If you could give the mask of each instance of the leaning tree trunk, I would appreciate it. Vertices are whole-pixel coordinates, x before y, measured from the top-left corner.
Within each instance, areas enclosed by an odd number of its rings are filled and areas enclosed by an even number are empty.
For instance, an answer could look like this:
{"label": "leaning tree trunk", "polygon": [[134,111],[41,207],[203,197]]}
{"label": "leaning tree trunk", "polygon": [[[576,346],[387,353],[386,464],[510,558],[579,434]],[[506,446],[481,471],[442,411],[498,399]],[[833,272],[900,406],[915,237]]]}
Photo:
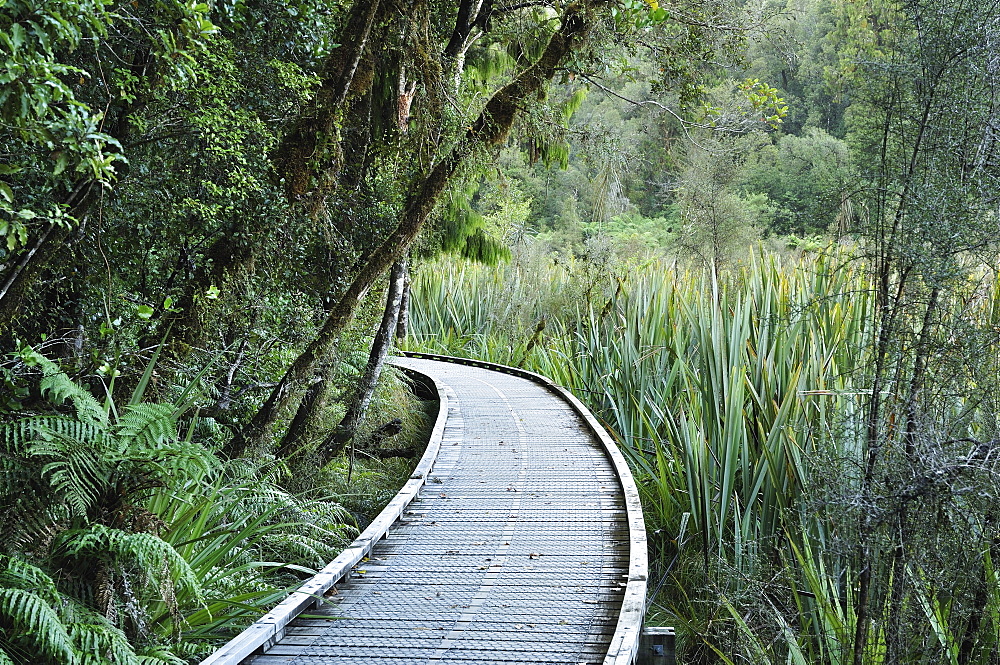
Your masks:
{"label": "leaning tree trunk", "polygon": [[384,313],[374,339],[367,364],[357,389],[341,421],[337,427],[319,448],[320,466],[325,465],[341,453],[346,445],[354,439],[359,425],[365,414],[372,398],[396,330],[400,312],[406,272],[406,259],[401,259],[392,266]]}
{"label": "leaning tree trunk", "polygon": [[[71,227],[51,223],[35,241],[34,245],[16,261],[12,261],[9,271],[0,278],[0,332],[11,326],[20,314],[23,301],[30,288],[36,283],[43,270],[50,265],[54,257],[65,245],[71,234]],[[96,181],[88,179],[79,181],[62,203],[70,210],[70,216],[83,222],[101,187]]]}
{"label": "leaning tree trunk", "polygon": [[554,74],[561,61],[584,40],[595,18],[591,6],[574,4],[567,8],[559,29],[554,33],[538,61],[524,70],[492,96],[461,142],[444,158],[435,165],[407,200],[399,225],[354,273],[355,277],[336,304],[329,311],[325,323],[315,338],[293,362],[254,417],[221,451],[224,456],[235,457],[242,455],[247,449],[261,447],[273,425],[290,406],[299,392],[299,388],[312,374],[317,362],[334,346],[363,298],[376,280],[394,263],[406,253],[457,170],[472,156],[487,148],[495,148],[506,140],[521,109],[537,96]]}
{"label": "leaning tree trunk", "polygon": [[317,371],[299,404],[298,408],[281,441],[275,454],[278,459],[288,459],[296,455],[302,448],[310,433],[314,432],[321,415],[324,412],[332,391],[334,368],[334,363],[326,362]]}
{"label": "leaning tree trunk", "polygon": [[411,285],[410,274],[408,268],[404,270],[404,277],[399,314],[396,329],[396,337],[400,340],[405,339],[407,335],[409,326],[409,313]]}

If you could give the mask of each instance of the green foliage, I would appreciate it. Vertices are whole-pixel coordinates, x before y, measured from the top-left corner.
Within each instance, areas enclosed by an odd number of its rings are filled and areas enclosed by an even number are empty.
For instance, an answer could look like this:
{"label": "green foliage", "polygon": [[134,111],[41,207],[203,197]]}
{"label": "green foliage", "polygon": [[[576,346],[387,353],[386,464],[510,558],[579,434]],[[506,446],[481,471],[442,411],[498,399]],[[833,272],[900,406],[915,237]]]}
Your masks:
{"label": "green foliage", "polygon": [[766,222],[767,206],[749,197],[742,197],[735,186],[757,136],[746,139],[731,140],[706,138],[689,152],[677,192],[677,210],[680,227],[677,243],[682,252],[716,271],[737,256],[744,254],[760,234],[760,229]]}
{"label": "green foliage", "polygon": [[49,410],[6,422],[0,433],[5,455],[0,470],[0,494],[7,509],[0,524],[4,539],[0,560],[6,568],[0,575],[0,651],[15,663],[180,663],[179,655],[204,654],[206,637],[231,632],[280,596],[284,585],[328,562],[353,534],[348,513],[330,500],[303,501],[276,487],[273,474],[255,468],[221,467],[210,450],[190,437],[178,438],[178,425],[187,396],[183,390],[174,405],[141,401],[153,373],[151,362],[128,404],[119,408],[109,396],[103,405],[52,362],[30,349],[22,353],[23,361],[41,370],[38,386]]}
{"label": "green foliage", "polygon": [[739,187],[748,193],[765,193],[776,209],[766,227],[769,232],[780,235],[793,234],[800,236],[825,233],[850,225],[853,214],[849,193],[852,176],[851,163],[846,144],[817,128],[808,128],[802,136],[786,135],[779,137],[774,145],[768,145],[753,153],[739,179]]}
{"label": "green foliage", "polygon": [[358,531],[349,525],[353,520],[341,505],[327,496],[302,500],[277,486],[278,469],[243,463],[228,465],[203,481],[192,480],[169,494],[158,494],[146,505],[168,525],[160,537],[184,559],[198,584],[194,589],[174,584],[169,593],[148,599],[146,607],[150,626],[160,635],[182,638],[184,651],[205,654],[219,638],[233,635],[285,595],[284,585],[296,582],[297,576],[324,566]]}
{"label": "green foliage", "polygon": [[[682,272],[674,265],[650,261],[612,269],[525,253],[503,270],[444,264],[414,280],[413,348],[517,364],[550,376],[582,397],[605,422],[629,457],[641,491],[656,573],[665,581],[652,609],[658,620],[684,627],[688,658],[720,658],[723,662],[850,663],[861,603],[857,586],[843,583],[856,574],[855,547],[877,536],[879,552],[893,553],[898,532],[861,531],[868,515],[877,522],[907,513],[910,568],[891,569],[891,555],[880,561],[874,618],[878,631],[864,662],[948,662],[960,652],[972,662],[990,663],[997,624],[994,559],[997,532],[989,517],[996,508],[996,461],[978,456],[996,446],[995,375],[996,334],[997,280],[992,272],[950,299],[932,348],[944,349],[957,324],[982,361],[964,371],[955,366],[934,380],[948,383],[926,417],[949,428],[950,443],[926,441],[916,461],[902,465],[898,456],[879,467],[878,491],[861,507],[864,369],[870,366],[875,290],[856,256],[830,249],[784,265],[772,256],[756,255],[741,267],[712,274]],[[540,339],[530,343],[541,317],[547,321]],[[901,660],[878,660],[891,647]],[[955,397],[975,385],[983,392]]]}
{"label": "green foliage", "polygon": [[[7,254],[27,244],[31,228],[75,223],[63,200],[74,186],[89,182],[110,185],[124,160],[120,140],[105,130],[106,110],[85,92],[106,75],[83,54],[100,51],[120,34],[148,40],[149,58],[162,64],[161,74],[167,87],[190,76],[191,53],[215,28],[207,19],[208,5],[175,1],[143,4],[131,19],[112,9],[108,0],[75,0],[26,3],[14,0],[0,7],[0,58],[6,62],[5,74],[0,75],[0,117],[4,126],[5,163],[0,171],[0,234],[6,241]],[[121,101],[134,100],[135,88],[132,81],[115,81]]]}

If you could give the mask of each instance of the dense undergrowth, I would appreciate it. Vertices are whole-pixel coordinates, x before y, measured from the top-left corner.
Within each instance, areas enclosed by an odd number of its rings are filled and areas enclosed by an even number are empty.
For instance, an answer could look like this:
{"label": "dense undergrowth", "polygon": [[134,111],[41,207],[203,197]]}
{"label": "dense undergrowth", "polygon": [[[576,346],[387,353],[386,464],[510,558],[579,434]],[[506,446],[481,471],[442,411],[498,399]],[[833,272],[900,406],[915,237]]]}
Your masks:
{"label": "dense undergrowth", "polygon": [[[102,395],[95,395],[38,352],[25,347],[15,365],[23,391],[21,409],[0,427],[0,502],[7,507],[0,518],[0,663],[79,665],[109,662],[140,665],[195,663],[279,601],[305,578],[334,558],[377,513],[409,475],[414,459],[379,459],[359,451],[356,460],[340,459],[321,470],[264,457],[226,460],[218,455],[218,431],[193,408],[199,397],[195,380],[169,401],[154,401],[150,385],[157,353],[129,397],[116,400],[113,378]],[[378,404],[380,410],[420,412],[399,377],[391,372],[378,400],[406,404]]]}
{"label": "dense undergrowth", "polygon": [[[904,417],[903,398],[892,396],[884,447],[875,457],[865,446],[866,406],[872,380],[873,292],[860,258],[833,248],[788,260],[760,251],[723,274],[688,270],[660,259],[594,263],[524,251],[506,267],[488,268],[450,261],[424,268],[415,279],[410,348],[518,365],[550,376],[588,401],[629,455],[641,491],[651,547],[650,621],[679,625],[683,635],[683,662],[852,663],[859,620],[871,625],[875,642],[860,650],[863,662],[994,662],[1000,625],[1000,587],[997,583],[997,463],[994,455],[974,452],[996,438],[995,393],[988,375],[998,364],[996,339],[977,347],[978,367],[935,374],[932,413],[904,452],[891,439]],[[992,272],[979,281],[969,279],[945,308],[936,335],[941,354],[960,328],[971,341],[998,324],[1000,284]],[[867,566],[876,613],[859,619],[857,596],[861,569]],[[859,542],[876,553],[867,559],[859,551]]]}

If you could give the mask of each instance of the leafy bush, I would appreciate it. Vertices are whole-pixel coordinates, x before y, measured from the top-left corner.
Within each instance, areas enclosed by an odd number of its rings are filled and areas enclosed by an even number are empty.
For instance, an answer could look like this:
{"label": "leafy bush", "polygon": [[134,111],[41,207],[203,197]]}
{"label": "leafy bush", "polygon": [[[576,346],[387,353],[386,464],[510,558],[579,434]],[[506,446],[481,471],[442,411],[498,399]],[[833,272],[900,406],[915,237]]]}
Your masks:
{"label": "leafy bush", "polygon": [[0,518],[0,663],[67,664],[104,663],[173,664],[201,654],[279,599],[285,588],[330,560],[355,533],[348,513],[328,497],[305,501],[278,488],[278,469],[245,462],[219,463],[212,450],[193,440],[194,422],[190,421],[183,438],[177,434],[187,390],[172,404],[142,402],[151,375],[152,362],[127,404],[119,407],[109,395],[103,404],[40,354],[29,349],[21,353],[22,362],[41,371],[38,385],[44,407],[5,423],[0,431],[0,500],[6,508]]}

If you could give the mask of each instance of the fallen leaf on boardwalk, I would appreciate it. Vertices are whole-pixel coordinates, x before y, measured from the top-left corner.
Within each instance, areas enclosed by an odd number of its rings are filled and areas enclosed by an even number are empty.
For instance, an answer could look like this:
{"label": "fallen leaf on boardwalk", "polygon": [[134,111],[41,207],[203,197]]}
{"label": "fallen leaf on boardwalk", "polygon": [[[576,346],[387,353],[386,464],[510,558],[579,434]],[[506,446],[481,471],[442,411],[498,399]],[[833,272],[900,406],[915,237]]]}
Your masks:
{"label": "fallen leaf on boardwalk", "polygon": [[356,570],[355,572],[360,575],[363,575],[367,573],[367,570],[363,569],[358,569],[360,570]]}
{"label": "fallen leaf on boardwalk", "polygon": [[562,620],[558,621],[559,625],[564,625],[568,624],[568,621],[564,619]]}
{"label": "fallen leaf on boardwalk", "polygon": [[447,498],[447,494],[445,493],[441,493],[438,495],[442,498]]}
{"label": "fallen leaf on boardwalk", "polygon": [[541,555],[542,554],[536,553],[529,553],[529,559],[538,559]]}
{"label": "fallen leaf on boardwalk", "polygon": [[478,566],[477,569],[480,570],[488,570],[489,567],[487,566]]}

